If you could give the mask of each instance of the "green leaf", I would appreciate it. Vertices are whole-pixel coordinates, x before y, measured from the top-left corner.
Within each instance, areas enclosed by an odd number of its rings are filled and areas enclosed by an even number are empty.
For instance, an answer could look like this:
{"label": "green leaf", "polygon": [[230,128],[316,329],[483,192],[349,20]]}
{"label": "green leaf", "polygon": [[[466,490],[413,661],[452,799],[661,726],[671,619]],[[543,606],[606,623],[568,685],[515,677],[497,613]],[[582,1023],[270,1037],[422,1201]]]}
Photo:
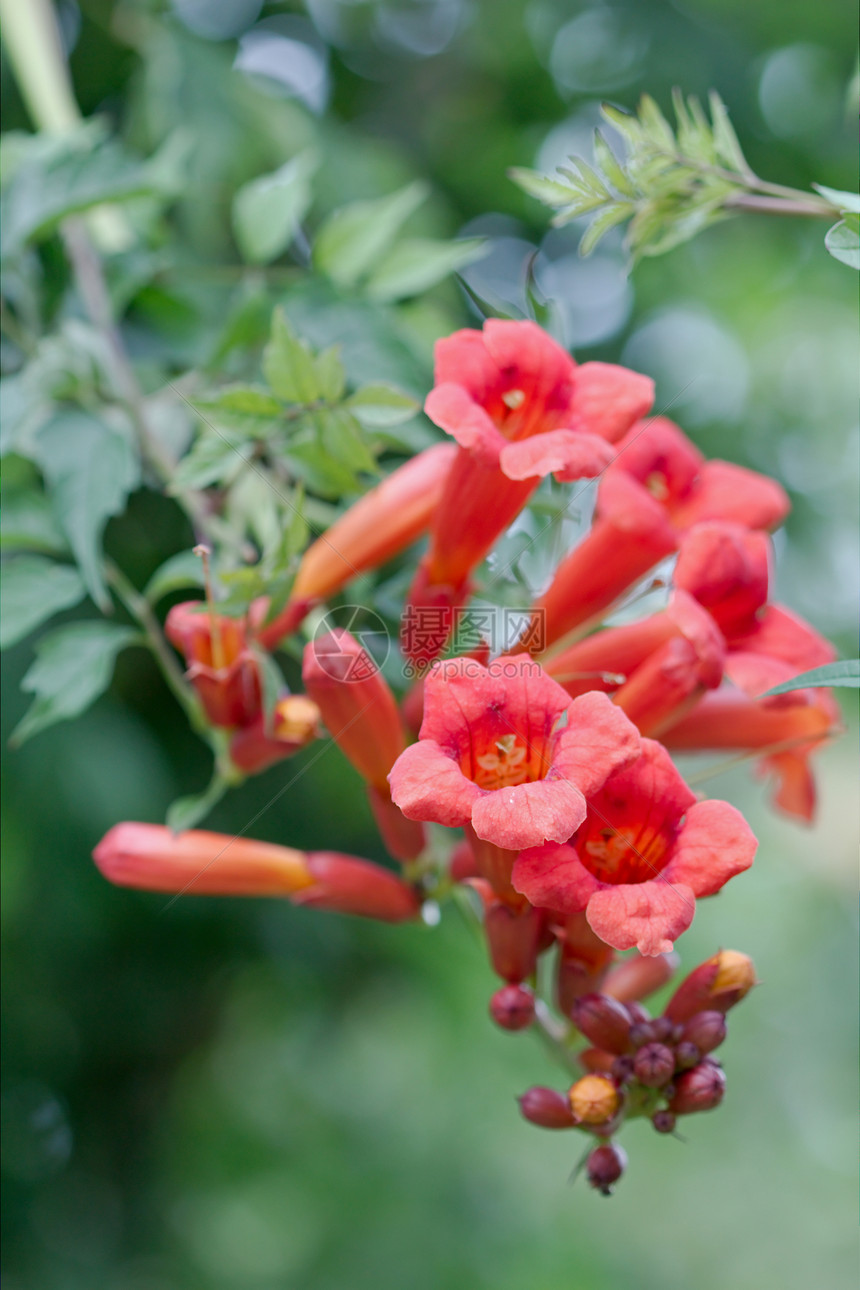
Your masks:
{"label": "green leaf", "polygon": [[484,239],[464,239],[457,241],[439,241],[427,239],[408,239],[395,245],[370,278],[366,289],[370,298],[379,301],[390,301],[416,295],[441,281],[451,273],[483,256],[487,249]]}
{"label": "green leaf", "polygon": [[[216,773],[207,788],[200,793],[185,796],[175,800],[167,809],[165,823],[172,832],[177,833],[193,828],[203,820],[223,797],[229,787],[228,781]],[[192,882],[190,889],[193,894],[194,887]]]}
{"label": "green leaf", "polygon": [[831,256],[850,267],[860,270],[860,216],[849,214],[841,221],[830,228],[825,236],[825,245]]}
{"label": "green leaf", "polygon": [[293,442],[283,457],[296,477],[304,482],[309,490],[322,497],[337,500],[347,494],[361,491],[354,472],[332,457],[319,442]]}
{"label": "green leaf", "polygon": [[144,595],[151,604],[155,604],[164,596],[186,588],[200,588],[204,586],[203,568],[201,560],[192,550],[186,550],[169,557],[152,575],[144,590]]}
{"label": "green leaf", "polygon": [[139,460],[130,440],[92,413],[72,409],[59,412],[40,428],[36,440],[38,459],[57,518],[65,532],[89,593],[101,609],[109,611],[110,603],[102,571],[101,536],[108,518],[121,512],[129,493],[137,486],[140,476]]}
{"label": "green leaf", "polygon": [[674,132],[653,97],[648,94],[643,94],[640,100],[638,114],[640,125],[651,143],[659,149],[674,152],[676,147]]}
{"label": "green leaf", "polygon": [[860,660],[856,659],[838,661],[812,669],[768,690],[758,697],[763,698],[806,688],[832,687],[849,688],[860,688]]}
{"label": "green leaf", "polygon": [[57,555],[68,552],[68,544],[57,524],[50,504],[44,493],[31,489],[4,489],[2,503],[0,507],[0,549],[5,553],[28,550]]}
{"label": "green leaf", "polygon": [[41,240],[50,235],[64,218],[102,204],[146,196],[170,195],[176,191],[178,166],[165,162],[165,153],[145,163],[131,157],[116,142],[104,139],[102,128],[89,125],[52,143],[50,148],[33,149],[28,157],[21,159],[2,195],[2,234],[0,238],[0,253],[5,257],[19,253],[27,242]]}
{"label": "green leaf", "polygon": [[351,395],[346,401],[344,405],[362,425],[372,428],[393,426],[409,419],[418,411],[418,404],[412,397],[393,386],[383,383],[378,383],[362,387]]}
{"label": "green leaf", "polygon": [[367,273],[386,251],[402,225],[426,198],[429,189],[422,181],[416,181],[392,194],[377,200],[355,202],[336,211],[324,222],[315,241],[313,256],[316,266],[340,286],[352,286]]}
{"label": "green leaf", "polygon": [[508,177],[530,196],[551,207],[559,207],[567,205],[571,199],[571,184],[542,175],[535,171],[521,167],[513,167],[508,170]]}
{"label": "green leaf", "polygon": [[77,570],[72,566],[60,564],[41,555],[21,555],[0,563],[0,596],[2,600],[2,615],[0,619],[0,647],[6,648],[18,642],[53,615],[78,603],[85,594],[85,587]]}
{"label": "green leaf", "polygon": [[346,372],[340,356],[340,345],[334,345],[325,350],[317,356],[315,362],[316,374],[321,397],[332,403],[338,402],[342,398],[346,384]]}
{"label": "green leaf", "polygon": [[60,721],[71,719],[81,714],[106,690],[110,682],[116,656],[123,648],[139,639],[134,629],[102,621],[75,623],[60,627],[40,640],[36,646],[36,659],[22,680],[22,689],[35,695],[34,702],[14,731],[10,742],[17,746],[35,734]]}
{"label": "green leaf", "polygon": [[322,393],[319,374],[314,357],[306,343],[296,336],[281,308],[277,308],[273,313],[271,338],[263,353],[263,372],[270,387],[277,397],[289,403],[310,403],[320,398]]}
{"label": "green leaf", "polygon": [[187,488],[202,489],[231,480],[255,452],[253,436],[242,430],[227,428],[220,430],[210,424],[196,439],[191,450],[179,463],[168,490],[172,494]]}
{"label": "green leaf", "polygon": [[713,89],[709,96],[714,143],[718,160],[728,167],[742,174],[749,173],[749,167],[729,117],[728,111],[719,94]]}
{"label": "green leaf", "polygon": [[357,420],[343,408],[321,410],[311,414],[322,444],[330,457],[354,472],[359,471],[371,473],[377,473],[376,461],[362,438],[361,428]]}
{"label": "green leaf", "polygon": [[812,187],[818,191],[827,201],[831,202],[836,209],[860,214],[860,195],[854,192],[845,190],[837,190],[813,182]]}
{"label": "green leaf", "polygon": [[281,416],[283,412],[283,405],[263,388],[243,385],[235,385],[223,389],[214,395],[193,400],[194,406],[205,411],[224,411],[259,418],[272,418]]}
{"label": "green leaf", "polygon": [[319,163],[312,153],[306,152],[293,158],[276,171],[247,183],[237,191],[233,201],[232,218],[235,237],[243,258],[250,263],[265,264],[279,256],[291,244],[300,223],[310,208],[312,197],[310,180]]}
{"label": "green leaf", "polygon": [[634,189],[627,175],[600,131],[596,130],[594,134],[594,148],[595,160],[600,169],[619,194],[630,197],[634,197]]}
{"label": "green leaf", "polygon": [[631,203],[613,203],[598,215],[590,224],[580,241],[578,250],[581,256],[588,256],[609,229],[631,217],[635,208]]}

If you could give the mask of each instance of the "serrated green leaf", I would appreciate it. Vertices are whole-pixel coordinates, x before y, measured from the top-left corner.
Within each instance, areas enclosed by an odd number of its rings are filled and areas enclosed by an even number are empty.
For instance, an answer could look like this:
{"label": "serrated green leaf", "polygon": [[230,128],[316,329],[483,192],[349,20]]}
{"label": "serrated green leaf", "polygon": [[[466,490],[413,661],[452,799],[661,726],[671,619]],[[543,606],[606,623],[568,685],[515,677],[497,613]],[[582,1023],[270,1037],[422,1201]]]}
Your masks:
{"label": "serrated green leaf", "polygon": [[235,385],[223,389],[213,395],[192,400],[194,406],[205,411],[223,411],[245,415],[257,418],[275,418],[283,415],[283,405],[265,390],[258,387],[242,385]]}
{"label": "serrated green leaf", "polygon": [[164,596],[186,588],[200,588],[204,586],[203,566],[199,557],[191,550],[186,550],[169,557],[152,575],[144,590],[144,595],[151,604],[155,604]]}
{"label": "serrated green leaf", "polygon": [[332,403],[338,402],[342,398],[346,384],[346,372],[340,356],[340,345],[330,347],[319,354],[315,361],[316,373],[321,397]]}
{"label": "serrated green leaf", "polygon": [[749,167],[738,139],[730,120],[728,111],[719,94],[713,89],[709,96],[714,142],[718,159],[725,165],[741,174],[749,174]]}
{"label": "serrated green leaf", "polygon": [[102,621],[75,623],[63,626],[39,640],[36,646],[36,659],[22,680],[22,689],[36,696],[33,703],[13,733],[10,742],[15,746],[57,722],[74,718],[87,709],[109,686],[117,653],[138,639],[133,629]]}
{"label": "serrated green leaf", "polygon": [[55,614],[78,603],[85,594],[85,587],[78,571],[70,565],[59,564],[43,556],[25,554],[0,562],[0,597],[3,601],[0,616],[0,647],[6,648],[18,642]]}
{"label": "serrated green leaf", "polygon": [[233,200],[232,213],[233,229],[242,257],[250,263],[265,264],[279,256],[292,242],[300,223],[310,208],[312,200],[311,178],[318,165],[316,157],[309,151],[293,158],[274,172],[251,181],[238,190]]}
{"label": "serrated green leaf", "polygon": [[360,486],[355,473],[333,458],[319,442],[292,442],[284,455],[284,459],[296,477],[304,483],[310,491],[324,498],[339,499],[347,494],[360,491]]}
{"label": "serrated green leaf", "polygon": [[860,197],[857,193],[845,190],[837,190],[813,182],[812,187],[818,192],[838,210],[856,213],[860,213]]}
{"label": "serrated green leaf", "polygon": [[378,383],[361,387],[346,400],[345,405],[362,425],[372,428],[393,426],[409,419],[418,411],[418,403],[412,397],[393,386],[383,383]]}
{"label": "serrated green leaf", "polygon": [[402,241],[394,246],[372,275],[367,284],[367,293],[371,299],[379,301],[393,301],[416,295],[433,286],[453,272],[478,259],[487,252],[484,239],[464,239],[457,241],[438,241],[426,239],[411,239]]}
{"label": "serrated green leaf", "polygon": [[311,415],[321,442],[329,456],[352,472],[378,473],[376,463],[363,439],[360,424],[346,409],[336,408],[319,410]]}
{"label": "serrated green leaf", "polygon": [[635,207],[630,203],[614,203],[601,212],[591,223],[579,243],[579,254],[584,257],[590,254],[604,235],[613,227],[623,222],[634,214]]}
{"label": "serrated green leaf", "polygon": [[651,95],[643,94],[640,100],[638,111],[639,122],[646,136],[655,147],[672,152],[676,150],[676,139],[671,127],[658,105]]}
{"label": "serrated green leaf", "polygon": [[783,683],[768,690],[758,697],[763,698],[807,688],[833,687],[840,688],[860,688],[860,660],[856,659],[841,660],[806,671]]}
{"label": "serrated green leaf", "polygon": [[313,259],[318,269],[340,286],[354,286],[386,251],[403,224],[426,198],[429,189],[422,181],[416,181],[381,199],[351,203],[330,215],[321,227],[313,248]]}
{"label": "serrated green leaf", "polygon": [[[204,820],[225,794],[229,786],[226,780],[215,774],[206,789],[200,793],[185,796],[175,800],[167,809],[165,823],[172,832],[177,833],[193,828]],[[189,885],[189,893],[194,894],[193,880]]]}
{"label": "serrated green leaf", "polygon": [[570,184],[542,175],[535,171],[521,167],[513,167],[508,170],[508,177],[530,196],[551,207],[558,207],[566,205],[570,202],[571,194]]}
{"label": "serrated green leaf", "polygon": [[33,551],[57,555],[68,552],[67,540],[57,524],[49,501],[43,493],[29,489],[4,489],[0,514],[0,548],[5,554],[17,551]]}
{"label": "serrated green leaf", "polygon": [[634,197],[634,188],[629,178],[602,134],[597,129],[594,133],[594,147],[595,161],[607,179],[620,195]]}
{"label": "serrated green leaf", "polygon": [[277,308],[273,313],[271,338],[264,351],[263,358],[263,371],[267,382],[276,396],[288,403],[311,403],[321,397],[320,377],[314,357],[306,343],[296,335],[281,308]]}
{"label": "serrated green leaf", "polygon": [[635,116],[628,112],[620,109],[611,104],[604,102],[601,106],[601,113],[609,124],[613,125],[631,145],[635,149],[642,137],[642,130]]}
{"label": "serrated green leaf", "polygon": [[210,425],[196,439],[190,452],[179,462],[168,490],[171,494],[186,488],[201,489],[230,481],[255,452],[253,436],[243,431],[229,428],[217,429]]}
{"label": "serrated green leaf", "polygon": [[36,437],[36,451],[56,516],[66,534],[88,591],[100,608],[108,611],[110,604],[102,570],[101,537],[108,518],[120,513],[130,492],[137,486],[140,476],[139,460],[130,440],[93,414],[80,410],[70,409],[59,412],[40,428]]}
{"label": "serrated green leaf", "polygon": [[850,267],[860,270],[860,217],[852,214],[847,216],[829,229],[825,236],[825,245],[831,256]]}

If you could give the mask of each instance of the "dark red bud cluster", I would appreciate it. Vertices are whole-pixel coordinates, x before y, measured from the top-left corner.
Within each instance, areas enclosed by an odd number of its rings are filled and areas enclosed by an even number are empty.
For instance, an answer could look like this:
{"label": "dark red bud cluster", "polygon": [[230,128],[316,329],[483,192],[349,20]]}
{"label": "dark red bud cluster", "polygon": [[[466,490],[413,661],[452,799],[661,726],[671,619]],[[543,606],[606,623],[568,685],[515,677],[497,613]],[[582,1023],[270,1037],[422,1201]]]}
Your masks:
{"label": "dark red bud cluster", "polygon": [[508,985],[495,992],[490,1001],[490,1013],[493,1019],[501,1028],[511,1031],[518,1031],[526,1028],[533,1023],[535,1013],[534,996],[531,990],[520,985]]}

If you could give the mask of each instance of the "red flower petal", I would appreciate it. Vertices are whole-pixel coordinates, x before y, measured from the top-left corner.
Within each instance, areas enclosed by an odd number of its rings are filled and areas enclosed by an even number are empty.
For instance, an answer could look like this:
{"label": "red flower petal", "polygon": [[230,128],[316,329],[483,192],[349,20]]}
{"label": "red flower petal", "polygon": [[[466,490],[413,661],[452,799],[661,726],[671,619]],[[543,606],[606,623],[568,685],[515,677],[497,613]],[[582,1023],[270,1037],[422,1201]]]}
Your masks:
{"label": "red flower petal", "polygon": [[757,847],[757,840],[742,814],[730,804],[719,800],[707,800],[692,806],[675,842],[670,860],[662,874],[668,880],[685,884],[699,897],[714,895],[732,877],[751,866]]}
{"label": "red flower petal", "polygon": [[406,749],[399,757],[389,775],[392,799],[408,819],[436,822],[451,827],[460,827],[469,822],[473,803],[481,794],[481,790],[464,776],[457,763],[448,756],[433,741],[423,740]]}
{"label": "red flower petal", "polygon": [[472,825],[478,837],[505,849],[515,851],[538,845],[545,841],[564,842],[573,834],[585,818],[587,807],[583,794],[570,783],[562,780],[546,779],[483,793],[474,803],[472,809]]}
{"label": "red flower petal", "polygon": [[487,413],[462,386],[453,384],[443,384],[435,387],[429,394],[425,402],[425,412],[432,421],[453,437],[460,446],[474,455],[486,465],[498,465],[500,450],[506,445],[506,441],[495,426]]}
{"label": "red flower petal", "polygon": [[607,886],[594,893],[588,903],[586,918],[593,931],[606,943],[618,950],[627,950],[635,946],[642,955],[653,956],[671,951],[674,940],[690,926],[695,912],[695,896],[689,887],[657,880],[633,885]]}
{"label": "red flower petal", "polygon": [[577,368],[574,407],[590,431],[613,443],[620,439],[636,421],[645,416],[653,404],[655,382],[647,377],[618,365],[589,361]]}
{"label": "red flower petal", "polygon": [[556,407],[569,403],[574,387],[576,365],[572,357],[537,324],[530,321],[516,321],[489,319],[484,323],[483,338],[488,352],[510,383],[523,390],[527,397],[536,401],[548,400]]}
{"label": "red flower petal", "polygon": [[515,862],[512,873],[512,884],[516,890],[526,897],[533,906],[550,909],[563,914],[571,914],[585,910],[591,897],[605,885],[586,870],[573,846],[546,844],[523,851]]}
{"label": "red flower petal", "polygon": [[712,460],[702,465],[694,490],[673,511],[674,522],[680,528],[705,520],[722,520],[735,521],[750,528],[770,529],[777,527],[790,511],[790,503],[785,492],[777,482],[769,477],[728,462]]}
{"label": "red flower petal", "polygon": [[538,434],[530,438],[509,444],[500,452],[500,468],[509,479],[519,480],[554,473],[562,482],[595,477],[609,464],[613,456],[611,446],[598,436],[571,429],[561,429]]}
{"label": "red flower petal", "polygon": [[639,733],[622,711],[603,693],[591,691],[574,700],[568,708],[568,725],[558,734],[553,762],[554,772],[574,784],[586,795],[590,795],[602,786],[610,775],[630,763],[639,755],[641,744]]}
{"label": "red flower petal", "polygon": [[482,332],[474,329],[462,329],[436,342],[434,354],[435,362],[434,382],[437,386],[450,383],[464,387],[480,404],[498,384],[500,379],[499,367],[487,350]]}

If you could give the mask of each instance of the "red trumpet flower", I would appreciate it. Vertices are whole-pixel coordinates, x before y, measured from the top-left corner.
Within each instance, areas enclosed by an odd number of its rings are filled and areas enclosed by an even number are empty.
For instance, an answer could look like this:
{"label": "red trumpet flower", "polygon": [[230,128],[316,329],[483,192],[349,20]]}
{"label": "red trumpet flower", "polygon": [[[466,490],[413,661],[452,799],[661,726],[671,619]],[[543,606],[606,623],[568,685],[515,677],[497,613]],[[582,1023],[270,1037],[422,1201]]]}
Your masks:
{"label": "red trumpet flower", "polygon": [[245,726],[258,716],[262,703],[258,663],[248,645],[248,624],[244,618],[232,618],[215,612],[203,602],[183,602],[170,609],[165,624],[165,635],[183,655],[188,665],[187,676],[195,688],[209,720],[213,725],[227,727]]}
{"label": "red trumpet flower", "polygon": [[[486,321],[482,332],[463,330],[437,343],[435,385],[425,404],[426,414],[461,445],[432,523],[430,547],[410,592],[411,608],[451,608],[462,603],[468,592],[468,576],[525,504],[543,476],[551,473],[563,481],[594,476],[606,467],[613,455],[610,445],[652,406],[653,382],[621,367],[593,363],[580,366],[534,322]],[[425,650],[409,655],[416,661],[429,661],[435,655]]]}
{"label": "red trumpet flower", "polygon": [[528,657],[501,659],[485,667],[471,659],[459,659],[435,665],[425,682],[425,710],[419,741],[400,754],[389,775],[393,799],[408,818],[467,828],[481,873],[500,891],[508,893],[507,875],[516,850],[550,839],[560,841],[569,837],[586,816],[586,796],[600,787],[611,772],[631,760],[638,750],[638,734],[630,722],[603,694],[589,694],[573,701]]}
{"label": "red trumpet flower", "polygon": [[711,895],[752,863],[757,841],[740,813],[728,803],[717,801],[697,802],[661,745],[644,738],[639,759],[613,774],[591,799],[585,822],[566,846],[542,845],[522,853],[514,865],[512,883],[535,906],[568,913],[585,910],[589,925],[602,940],[620,951],[636,946],[643,955],[655,955],[671,951],[673,941],[692,923],[696,898]]}
{"label": "red trumpet flower", "polygon": [[330,852],[306,852],[245,838],[195,830],[176,835],[165,826],[127,822],[115,826],[103,837],[92,855],[105,878],[118,885],[167,893],[199,895],[286,897],[296,903],[398,923],[418,916],[420,904],[413,890],[390,872],[365,860]]}
{"label": "red trumpet flower", "polygon": [[594,521],[590,532],[559,567],[547,592],[536,602],[535,609],[543,612],[545,644],[551,644],[613,604],[625,590],[676,549],[681,535],[693,525],[712,520],[728,520],[754,530],[777,526],[789,511],[788,499],[776,481],[723,461],[707,461],[675,424],[661,417],[634,426],[617,446],[616,454],[599,487]]}
{"label": "red trumpet flower", "polygon": [[268,723],[262,712],[248,725],[237,730],[232,736],[229,749],[231,759],[238,768],[247,774],[255,774],[282,760],[292,756],[322,734],[319,707],[305,695],[284,695],[278,700]]}

